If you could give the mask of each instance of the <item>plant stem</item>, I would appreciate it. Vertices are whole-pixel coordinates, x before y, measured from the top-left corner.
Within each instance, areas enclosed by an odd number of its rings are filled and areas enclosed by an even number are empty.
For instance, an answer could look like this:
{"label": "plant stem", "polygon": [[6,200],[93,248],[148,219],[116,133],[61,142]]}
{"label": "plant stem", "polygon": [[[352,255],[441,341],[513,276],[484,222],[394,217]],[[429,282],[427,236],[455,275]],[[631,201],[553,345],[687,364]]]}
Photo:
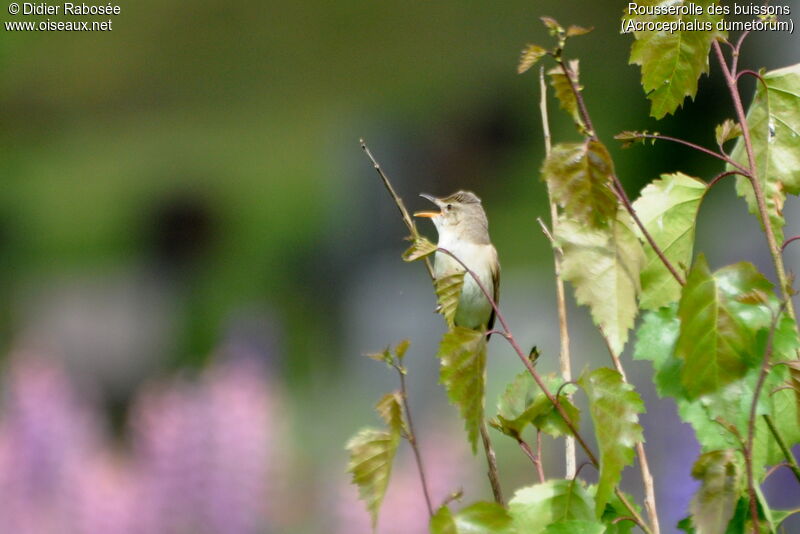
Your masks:
{"label": "plant stem", "polygon": [[[570,341],[569,336],[564,282],[561,276],[561,259],[559,251],[554,249],[554,271],[555,275],[560,344],[559,365],[560,374],[565,382],[571,380]],[[544,138],[546,156],[549,156],[551,149],[551,141],[546,98],[547,92],[543,68],[540,68],[540,90],[541,94],[540,109]],[[573,478],[576,467],[576,460],[575,439],[571,436],[565,436],[565,478]],[[548,187],[548,198],[553,232],[555,232],[558,218],[557,208]]]}
{"label": "plant stem", "polygon": [[758,176],[758,171],[749,128],[737,84],[736,67],[738,56],[738,51],[744,36],[739,41],[734,52],[733,70],[729,69],[718,41],[713,42],[714,49],[732,99],[737,119],[742,130],[742,135],[748,160],[748,178],[754,191],[760,219],[765,233],[783,298],[786,303],[787,313],[796,321],[792,300],[792,296],[782,259],[780,247],[777,242],[770,221],[764,194]]}
{"label": "plant stem", "polygon": [[748,430],[744,452],[747,476],[748,492],[750,503],[750,509],[753,525],[753,530],[754,534],[760,533],[758,518],[757,501],[755,489],[755,484],[753,472],[753,445],[755,433],[756,414],[758,399],[769,371],[769,362],[773,348],[774,334],[784,306],[774,315],[770,328],[759,375],[757,381],[753,394],[748,421]]}
{"label": "plant stem", "polygon": [[795,457],[772,420],[771,416],[765,413],[763,417],[768,427],[779,446],[787,461],[787,464],[790,468],[799,482],[800,482],[800,467]]}
{"label": "plant stem", "polygon": [[396,368],[398,372],[401,386],[401,395],[407,423],[408,427],[408,434],[407,439],[413,451],[426,504],[430,518],[434,513],[427,482],[422,459],[413,425],[412,417],[407,398],[408,397],[404,372],[400,368]]}
{"label": "plant stem", "polygon": [[505,505],[499,478],[496,457],[490,438],[485,419],[481,419],[480,428],[480,432],[487,460],[488,469],[487,473],[495,501],[502,506],[506,506]]}
{"label": "plant stem", "polygon": [[[645,507],[653,529],[653,534],[659,534],[660,528],[657,512],[654,484],[643,442],[639,441],[636,445],[636,452],[639,460],[644,491],[644,497]],[[621,376],[624,383],[628,384],[626,373],[619,358],[612,349],[609,341],[605,334],[601,332],[603,338],[609,351],[614,367]]]}
{"label": "plant stem", "polygon": [[[553,394],[549,390],[543,380],[518,343],[512,333],[504,316],[500,311],[496,302],[478,276],[457,256],[445,248],[437,247],[437,251],[449,256],[459,263],[465,271],[476,283],[494,310],[496,317],[503,329],[500,333],[510,344],[519,358],[541,390],[552,404],[586,454],[590,461],[595,467],[599,467],[599,461],[575,426],[569,416]],[[615,492],[623,504],[637,521],[646,534],[655,534],[651,528],[647,525],[635,509],[627,500],[619,488],[615,488]]]}
{"label": "plant stem", "polygon": [[[613,183],[613,187],[619,199],[632,217],[647,241],[662,262],[681,286],[685,285],[685,281],[668,259],[652,237],[637,215],[616,173],[612,171],[611,178]],[[560,66],[570,84],[570,87],[576,99],[581,116],[588,129],[590,139],[600,142],[594,129],[580,89],[577,85],[572,72],[560,56],[555,59]]]}
{"label": "plant stem", "polygon": [[721,160],[743,172],[748,172],[745,168],[726,155],[711,150],[691,142],[678,138],[657,134],[652,134],[643,133],[636,135],[637,138],[646,139],[651,139],[669,141],[684,145],[693,149]]}
{"label": "plant stem", "polygon": [[517,437],[517,441],[520,447],[536,468],[540,483],[546,482],[546,478],[543,469],[541,459],[541,451],[540,447],[541,441],[541,436],[539,432],[537,435],[537,441],[539,449],[538,454],[534,453],[527,442],[520,437]]}

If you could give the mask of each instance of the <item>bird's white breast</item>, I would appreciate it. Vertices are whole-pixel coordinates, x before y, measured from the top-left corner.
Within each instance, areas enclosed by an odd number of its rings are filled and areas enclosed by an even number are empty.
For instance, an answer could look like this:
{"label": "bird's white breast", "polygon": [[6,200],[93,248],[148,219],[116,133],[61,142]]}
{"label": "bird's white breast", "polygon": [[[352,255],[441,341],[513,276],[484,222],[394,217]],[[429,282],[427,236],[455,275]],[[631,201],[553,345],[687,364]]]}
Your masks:
{"label": "bird's white breast", "polygon": [[[477,275],[485,289],[492,295],[494,287],[492,276],[492,265],[496,260],[496,253],[492,244],[476,244],[456,239],[448,240],[446,235],[441,237],[437,246],[447,249],[459,258],[471,270]],[[491,305],[478,285],[470,275],[466,273],[458,308],[456,312],[455,321],[457,325],[473,329],[479,329],[485,327],[492,310]],[[435,277],[440,277],[463,271],[463,267],[455,260],[446,254],[437,251],[435,259]]]}

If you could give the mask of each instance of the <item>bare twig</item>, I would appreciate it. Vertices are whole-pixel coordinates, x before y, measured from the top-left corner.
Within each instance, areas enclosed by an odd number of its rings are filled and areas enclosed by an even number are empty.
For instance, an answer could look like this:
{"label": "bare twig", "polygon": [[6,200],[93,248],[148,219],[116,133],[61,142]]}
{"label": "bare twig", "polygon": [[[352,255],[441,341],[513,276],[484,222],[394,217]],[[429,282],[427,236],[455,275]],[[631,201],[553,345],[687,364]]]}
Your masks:
{"label": "bare twig", "polygon": [[[561,274],[561,262],[560,251],[554,249],[554,267],[559,325],[560,348],[559,361],[560,374],[564,381],[570,381],[572,377],[570,355],[570,344],[564,283]],[[541,94],[540,109],[545,145],[546,156],[549,156],[551,149],[551,140],[546,98],[547,92],[543,68],[540,68],[540,90]],[[565,478],[572,478],[576,468],[576,456],[575,441],[572,436],[565,436]],[[558,217],[557,207],[548,188],[548,196],[552,226],[555,233]],[[539,218],[539,223],[552,244],[554,241],[545,224]]]}
{"label": "bare twig", "polygon": [[795,241],[800,240],[800,235],[797,235],[787,239],[783,244],[781,248],[782,253],[783,252],[789,244]]}
{"label": "bare twig", "polygon": [[539,480],[542,484],[546,480],[541,460],[541,449],[540,451],[541,436],[540,431],[537,435],[537,448],[539,448],[538,453],[534,453],[528,443],[520,437],[516,438],[520,447],[536,468]]}
{"label": "bare twig", "polygon": [[[360,141],[360,146],[372,163],[374,168],[382,180],[385,187],[391,196],[401,215],[403,221],[411,234],[412,238],[416,239],[420,237],[419,233],[414,222],[404,204],[403,200],[395,191],[391,183],[381,167],[362,138]],[[425,257],[425,264],[432,281],[434,278],[434,270],[429,258]]]}
{"label": "bare twig", "polygon": [[408,402],[405,374],[401,368],[395,367],[398,372],[400,382],[403,407],[408,428],[407,440],[411,446],[413,451],[426,504],[429,514],[432,517],[434,513],[427,482],[422,459],[413,425],[411,413]]}
{"label": "bare twig", "polygon": [[[477,275],[457,256],[447,249],[437,246],[437,251],[449,256],[459,263],[468,275],[473,279],[492,307],[496,317],[505,332],[504,336],[512,347],[519,358],[541,390],[555,408],[593,465],[599,467],[599,461],[588,445],[563,407],[549,390],[543,380],[521,348],[512,333],[504,316],[500,311],[494,298]],[[648,534],[655,534],[653,530],[647,525],[619,488],[614,488],[617,496],[628,510],[639,522],[639,526]]]}
{"label": "bare twig", "polygon": [[711,188],[723,179],[729,176],[734,175],[738,175],[746,177],[748,176],[741,173],[742,172],[734,171],[725,171],[720,173],[707,183],[707,189]]}
{"label": "bare twig", "polygon": [[636,138],[660,140],[668,141],[680,144],[721,160],[730,165],[736,168],[741,172],[746,173],[747,169],[739,164],[727,155],[717,152],[691,142],[678,138],[659,134],[637,133]]}
{"label": "bare twig", "polygon": [[487,460],[488,469],[487,474],[495,501],[503,507],[505,504],[499,479],[496,455],[492,445],[485,419],[481,419],[480,426],[480,432]]}

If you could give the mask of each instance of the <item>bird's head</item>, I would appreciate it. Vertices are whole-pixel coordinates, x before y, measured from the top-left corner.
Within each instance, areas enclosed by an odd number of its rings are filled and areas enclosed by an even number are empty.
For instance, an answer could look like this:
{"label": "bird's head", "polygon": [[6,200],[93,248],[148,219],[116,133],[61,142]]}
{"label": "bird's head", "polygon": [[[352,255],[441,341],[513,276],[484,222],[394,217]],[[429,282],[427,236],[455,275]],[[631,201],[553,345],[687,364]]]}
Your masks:
{"label": "bird's head", "polygon": [[436,227],[439,234],[452,232],[460,238],[465,238],[477,243],[489,243],[488,222],[479,197],[470,191],[459,191],[446,197],[439,198],[426,194],[419,195],[438,206],[439,211],[422,211],[414,213],[414,217],[423,217],[430,218]]}

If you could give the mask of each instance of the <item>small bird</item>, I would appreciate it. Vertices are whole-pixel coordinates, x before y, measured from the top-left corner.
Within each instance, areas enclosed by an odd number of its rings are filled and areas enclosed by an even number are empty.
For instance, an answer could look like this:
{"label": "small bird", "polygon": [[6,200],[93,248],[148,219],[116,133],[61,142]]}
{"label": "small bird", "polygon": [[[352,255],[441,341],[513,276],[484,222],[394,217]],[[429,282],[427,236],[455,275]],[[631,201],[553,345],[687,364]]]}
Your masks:
{"label": "small bird", "polygon": [[[488,221],[479,197],[468,191],[460,191],[443,198],[438,198],[425,194],[419,195],[439,206],[440,211],[425,211],[413,213],[417,217],[426,217],[432,220],[439,234],[438,246],[451,252],[461,260],[480,279],[482,284],[497,303],[499,298],[500,267],[496,250],[490,239],[488,229]],[[491,331],[496,317],[490,302],[472,277],[468,273],[464,279],[462,290],[454,319],[455,325],[475,330]],[[437,279],[464,271],[463,267],[449,255],[437,251],[435,255],[434,275]]]}

